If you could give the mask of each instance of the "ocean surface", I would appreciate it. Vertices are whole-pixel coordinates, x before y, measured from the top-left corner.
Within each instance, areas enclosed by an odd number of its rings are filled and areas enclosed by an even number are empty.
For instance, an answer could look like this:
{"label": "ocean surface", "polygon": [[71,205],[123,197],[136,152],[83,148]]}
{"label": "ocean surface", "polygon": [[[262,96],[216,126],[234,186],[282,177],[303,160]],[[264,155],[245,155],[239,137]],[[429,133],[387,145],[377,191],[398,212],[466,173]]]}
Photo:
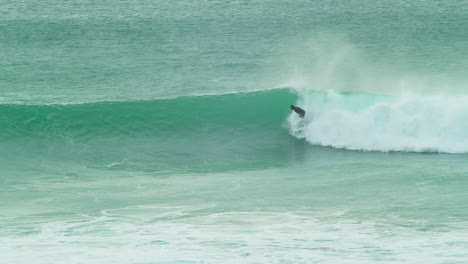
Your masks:
{"label": "ocean surface", "polygon": [[[68,264],[285,263],[365,264],[369,263],[436,264],[468,264],[468,0],[429,1],[417,0],[374,1],[290,0],[188,0],[18,1],[0,0],[0,263]],[[307,110],[303,120],[288,108],[292,103]]]}

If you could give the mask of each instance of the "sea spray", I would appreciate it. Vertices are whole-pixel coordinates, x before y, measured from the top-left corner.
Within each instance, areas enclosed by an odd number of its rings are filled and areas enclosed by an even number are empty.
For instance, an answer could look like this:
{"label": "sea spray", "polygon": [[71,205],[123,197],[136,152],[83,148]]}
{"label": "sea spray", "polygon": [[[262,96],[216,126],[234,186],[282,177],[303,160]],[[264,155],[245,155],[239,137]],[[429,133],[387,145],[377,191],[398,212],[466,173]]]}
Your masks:
{"label": "sea spray", "polygon": [[310,91],[362,92],[383,95],[419,94],[423,95],[462,96],[466,95],[466,87],[468,87],[468,79],[454,70],[448,71],[441,69],[431,69],[433,65],[429,63],[422,65],[412,57],[402,60],[396,57],[384,57],[384,52],[380,50],[376,51],[372,46],[364,46],[360,43],[353,42],[348,35],[325,32],[313,34],[298,41],[292,41],[291,46],[283,51],[278,63],[278,74],[272,78],[278,81],[275,86],[279,88],[287,87],[302,95]]}

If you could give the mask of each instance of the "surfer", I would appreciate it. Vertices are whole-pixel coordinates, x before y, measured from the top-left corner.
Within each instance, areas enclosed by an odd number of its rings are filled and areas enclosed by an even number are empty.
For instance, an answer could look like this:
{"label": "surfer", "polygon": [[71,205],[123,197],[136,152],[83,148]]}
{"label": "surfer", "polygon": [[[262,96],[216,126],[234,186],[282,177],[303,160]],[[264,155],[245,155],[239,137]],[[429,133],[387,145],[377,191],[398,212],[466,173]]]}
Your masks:
{"label": "surfer", "polygon": [[304,118],[305,114],[305,112],[302,108],[292,105],[290,106],[291,110],[293,110],[302,118]]}

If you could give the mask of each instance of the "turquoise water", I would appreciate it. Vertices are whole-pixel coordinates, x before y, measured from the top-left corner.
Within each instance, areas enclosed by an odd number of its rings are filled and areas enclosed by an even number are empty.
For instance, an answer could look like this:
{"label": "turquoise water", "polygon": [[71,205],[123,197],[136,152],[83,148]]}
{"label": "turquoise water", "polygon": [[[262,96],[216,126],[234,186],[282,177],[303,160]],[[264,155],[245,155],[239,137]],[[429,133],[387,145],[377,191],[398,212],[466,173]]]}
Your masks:
{"label": "turquoise water", "polygon": [[[0,255],[4,263],[409,263],[468,263],[467,157],[468,149],[468,98],[467,85],[468,3],[464,1],[260,1],[89,1],[2,2],[0,10],[0,206]],[[308,111],[302,120],[288,108],[293,103]]]}

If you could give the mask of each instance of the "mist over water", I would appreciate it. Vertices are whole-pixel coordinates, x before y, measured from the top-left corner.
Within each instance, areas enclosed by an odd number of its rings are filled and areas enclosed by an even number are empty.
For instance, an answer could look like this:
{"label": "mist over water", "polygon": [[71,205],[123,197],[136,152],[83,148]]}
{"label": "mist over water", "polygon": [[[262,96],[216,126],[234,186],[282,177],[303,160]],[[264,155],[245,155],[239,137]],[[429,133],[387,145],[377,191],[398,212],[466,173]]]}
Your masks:
{"label": "mist over water", "polygon": [[280,87],[288,87],[299,93],[309,90],[317,91],[347,91],[364,92],[385,95],[402,95],[402,94],[455,96],[466,95],[466,88],[468,84],[468,80],[465,75],[456,73],[460,68],[456,70],[450,69],[436,69],[432,63],[426,62],[421,62],[414,57],[408,57],[400,61],[385,54],[390,50],[380,50],[376,51],[372,44],[368,43],[364,44],[357,42],[353,42],[348,34],[336,33],[322,33],[311,35],[283,50],[283,55],[278,57],[281,78],[277,78]]}

